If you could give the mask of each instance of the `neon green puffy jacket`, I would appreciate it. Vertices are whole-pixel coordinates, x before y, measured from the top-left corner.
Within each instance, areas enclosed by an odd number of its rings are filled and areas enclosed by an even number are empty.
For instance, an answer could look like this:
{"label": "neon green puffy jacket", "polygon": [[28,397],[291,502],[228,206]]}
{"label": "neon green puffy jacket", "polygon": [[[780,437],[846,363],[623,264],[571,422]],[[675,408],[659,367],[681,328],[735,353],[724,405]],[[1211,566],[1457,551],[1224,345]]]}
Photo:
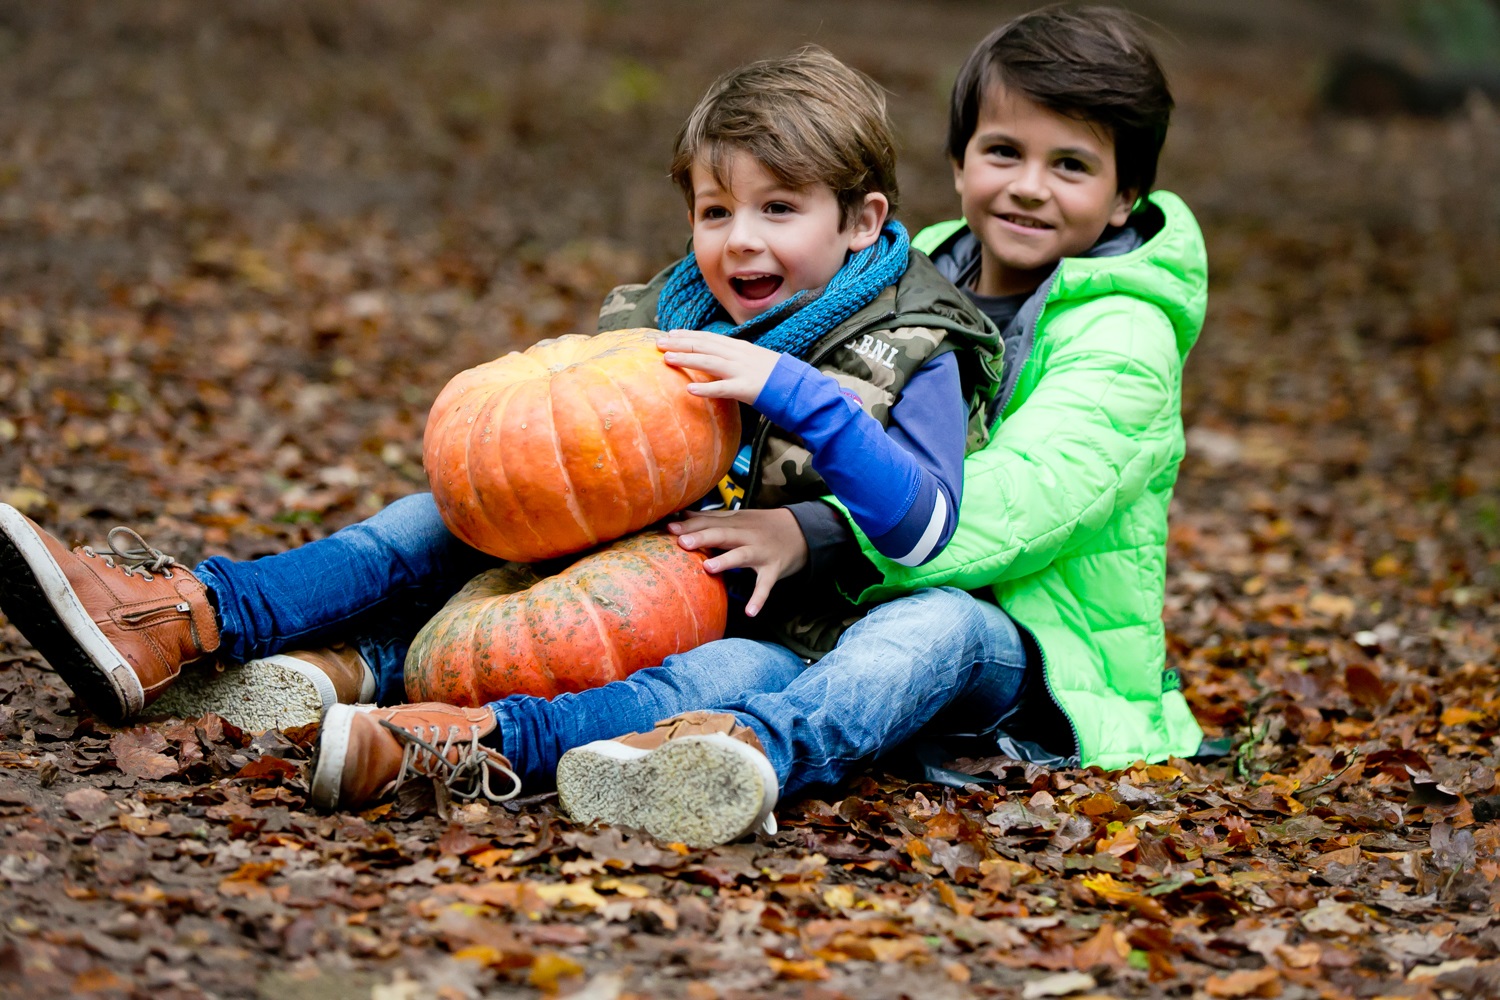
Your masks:
{"label": "neon green puffy jacket", "polygon": [[[1150,196],[1154,231],[1140,247],[1121,256],[1064,259],[1007,334],[1018,337],[1019,351],[1000,400],[1000,421],[986,447],[968,456],[959,525],[947,547],[931,562],[909,569],[882,557],[862,535],[858,541],[885,581],[861,592],[862,602],[934,585],[991,591],[996,602],[1033,636],[1042,652],[1047,688],[1073,728],[1073,745],[1082,764],[1111,768],[1197,753],[1203,735],[1185,700],[1176,671],[1166,671],[1163,613],[1168,505],[1185,447],[1180,394],[1184,359],[1200,333],[1206,304],[1207,268],[1202,232],[1184,202],[1168,192]],[[935,257],[965,231],[962,221],[928,227],[913,243]],[[1043,738],[1049,749],[1069,741]]]}

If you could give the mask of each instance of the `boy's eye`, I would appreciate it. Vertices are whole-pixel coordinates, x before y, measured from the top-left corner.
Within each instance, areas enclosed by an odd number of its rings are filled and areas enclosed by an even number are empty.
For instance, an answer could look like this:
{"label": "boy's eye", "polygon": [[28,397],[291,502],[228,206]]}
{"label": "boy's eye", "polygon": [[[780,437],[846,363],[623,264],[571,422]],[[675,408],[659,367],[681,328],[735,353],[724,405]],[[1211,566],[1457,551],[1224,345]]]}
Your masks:
{"label": "boy's eye", "polygon": [[987,151],[989,155],[1001,158],[1010,159],[1018,158],[1020,154],[1017,148],[1009,144],[999,143],[989,147]]}
{"label": "boy's eye", "polygon": [[700,218],[706,221],[720,220],[728,217],[728,213],[727,209],[721,206],[707,206],[700,210]]}
{"label": "boy's eye", "polygon": [[783,202],[773,202],[766,205],[765,211],[769,214],[776,215],[790,213],[794,211],[793,207],[787,203]]}
{"label": "boy's eye", "polygon": [[1087,173],[1089,168],[1085,162],[1075,157],[1065,157],[1057,161],[1058,167],[1065,172]]}

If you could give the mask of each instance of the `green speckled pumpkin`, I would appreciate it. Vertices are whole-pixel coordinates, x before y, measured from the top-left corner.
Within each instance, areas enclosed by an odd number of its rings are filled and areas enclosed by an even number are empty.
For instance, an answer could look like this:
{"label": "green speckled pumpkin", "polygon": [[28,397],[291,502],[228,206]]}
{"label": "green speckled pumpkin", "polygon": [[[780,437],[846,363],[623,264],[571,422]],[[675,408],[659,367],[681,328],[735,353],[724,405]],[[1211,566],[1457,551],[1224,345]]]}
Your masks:
{"label": "green speckled pumpkin", "polygon": [[444,605],[418,634],[408,655],[404,677],[408,699],[474,707],[515,693],[547,697],[604,685],[724,634],[728,602],[722,582],[702,569],[703,556],[684,550],[665,532],[644,532],[583,557],[554,576],[541,577],[529,566],[513,564],[478,575]]}

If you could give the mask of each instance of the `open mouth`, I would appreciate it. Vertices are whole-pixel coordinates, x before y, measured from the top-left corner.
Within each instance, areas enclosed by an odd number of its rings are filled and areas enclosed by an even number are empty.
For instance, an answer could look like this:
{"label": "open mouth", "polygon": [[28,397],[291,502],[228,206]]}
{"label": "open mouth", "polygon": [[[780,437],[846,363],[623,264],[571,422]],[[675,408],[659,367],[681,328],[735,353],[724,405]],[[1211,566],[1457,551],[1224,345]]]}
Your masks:
{"label": "open mouth", "polygon": [[1021,228],[1037,230],[1049,230],[1054,228],[1052,225],[1030,216],[1007,213],[998,216],[1001,220]]}
{"label": "open mouth", "polygon": [[756,301],[768,298],[774,294],[782,284],[784,279],[780,276],[770,275],[758,275],[760,276],[736,277],[730,278],[731,287],[738,296],[749,301]]}

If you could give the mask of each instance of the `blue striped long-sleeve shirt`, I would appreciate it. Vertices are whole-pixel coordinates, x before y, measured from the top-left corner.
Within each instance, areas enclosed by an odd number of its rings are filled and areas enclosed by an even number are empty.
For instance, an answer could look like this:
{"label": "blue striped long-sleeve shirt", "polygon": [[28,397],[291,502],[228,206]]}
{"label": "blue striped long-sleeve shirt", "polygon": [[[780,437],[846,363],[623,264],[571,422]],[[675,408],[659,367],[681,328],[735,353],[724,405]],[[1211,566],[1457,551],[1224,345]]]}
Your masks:
{"label": "blue striped long-sleeve shirt", "polygon": [[832,377],[789,355],[782,355],[753,406],[779,427],[800,437],[811,453],[813,467],[864,533],[884,556],[911,567],[933,558],[949,540],[956,525],[962,490],[962,469],[968,417],[955,356],[948,352],[928,361],[911,375],[889,414],[889,426],[883,427]]}

